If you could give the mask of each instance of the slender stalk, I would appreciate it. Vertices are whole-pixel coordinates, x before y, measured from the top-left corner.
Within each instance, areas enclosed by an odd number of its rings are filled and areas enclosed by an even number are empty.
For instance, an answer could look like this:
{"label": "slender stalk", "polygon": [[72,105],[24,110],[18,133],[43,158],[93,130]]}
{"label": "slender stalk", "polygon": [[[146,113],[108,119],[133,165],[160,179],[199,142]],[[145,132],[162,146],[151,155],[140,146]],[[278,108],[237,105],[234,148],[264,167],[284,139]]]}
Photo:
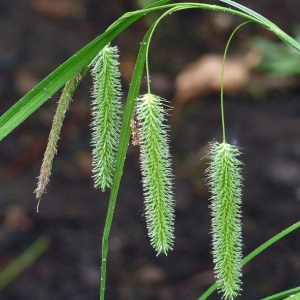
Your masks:
{"label": "slender stalk", "polygon": [[146,56],[145,67],[146,71],[147,83],[148,94],[152,93],[151,92],[150,85],[151,79],[150,81],[149,66],[149,58],[148,60],[149,54],[149,49],[151,40],[154,32],[157,26],[163,18],[169,15],[173,12],[183,9],[186,9],[179,6],[174,6],[176,7],[172,7],[160,16],[151,27],[149,31],[150,31],[149,36],[149,40],[147,44],[146,45]]}
{"label": "slender stalk", "polygon": [[231,41],[237,30],[243,26],[253,21],[246,21],[235,28],[235,29],[230,36],[227,42],[224,52],[222,64],[221,84],[221,112],[222,124],[223,142],[226,143],[226,136],[225,125],[224,106],[224,74],[225,64],[228,48]]}
{"label": "slender stalk", "polygon": [[115,206],[119,189],[121,179],[123,172],[124,164],[129,143],[131,131],[130,123],[140,88],[145,61],[146,53],[146,46],[149,40],[149,36],[150,30],[149,30],[142,41],[131,83],[125,107],[120,136],[120,140],[116,160],[116,169],[114,175],[107,212],[102,240],[102,250],[101,271],[100,294],[100,300],[104,300],[105,298],[106,275],[107,263],[107,258],[109,241],[110,231],[113,219]]}

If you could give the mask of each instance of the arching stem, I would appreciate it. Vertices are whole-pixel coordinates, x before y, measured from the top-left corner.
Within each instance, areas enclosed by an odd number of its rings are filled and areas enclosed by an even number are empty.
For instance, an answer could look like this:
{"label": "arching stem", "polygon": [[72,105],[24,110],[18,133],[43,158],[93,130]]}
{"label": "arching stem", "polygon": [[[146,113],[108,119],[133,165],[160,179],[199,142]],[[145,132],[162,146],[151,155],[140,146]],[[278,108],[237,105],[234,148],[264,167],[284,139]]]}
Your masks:
{"label": "arching stem", "polygon": [[234,35],[238,29],[247,24],[253,21],[246,21],[238,26],[232,33],[226,45],[224,52],[222,64],[221,85],[221,110],[222,126],[223,142],[226,143],[226,137],[225,124],[224,105],[224,74],[225,64],[228,48],[231,41]]}

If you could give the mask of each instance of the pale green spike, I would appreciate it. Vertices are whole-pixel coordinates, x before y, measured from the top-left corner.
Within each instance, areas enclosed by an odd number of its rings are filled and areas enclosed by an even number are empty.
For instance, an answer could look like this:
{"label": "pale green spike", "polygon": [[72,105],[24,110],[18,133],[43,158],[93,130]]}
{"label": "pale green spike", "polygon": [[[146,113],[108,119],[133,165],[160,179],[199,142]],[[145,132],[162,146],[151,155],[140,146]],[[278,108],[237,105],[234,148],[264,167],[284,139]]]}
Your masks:
{"label": "pale green spike", "polygon": [[174,232],[174,201],[172,187],[172,174],[167,132],[168,126],[164,124],[164,119],[166,114],[164,110],[166,105],[163,104],[164,100],[152,94],[148,93],[140,97],[137,101],[137,106],[136,110],[140,143],[140,153],[141,167],[143,179],[143,186],[145,201],[145,212],[149,238],[152,245],[159,255],[161,253],[167,254],[167,252],[173,248]]}
{"label": "pale green spike", "polygon": [[212,225],[213,255],[213,259],[215,266],[215,274],[219,292],[223,293],[223,298],[230,300],[239,295],[241,288],[241,272],[242,248],[241,225],[241,198],[242,188],[241,163],[238,157],[240,154],[238,147],[223,142],[222,144],[215,142],[211,144],[211,148],[209,156],[211,160],[209,168],[207,169],[208,183],[212,194],[211,199]]}
{"label": "pale green spike", "polygon": [[117,47],[106,46],[99,53],[93,61],[91,73],[93,77],[94,84],[92,94],[93,99],[92,104],[92,135],[91,144],[93,148],[92,153],[93,159],[92,163],[93,167],[93,177],[95,187],[100,187],[103,191],[107,188],[111,188],[116,161],[116,154],[120,136],[122,108],[121,101],[121,86],[118,57],[118,52]]}

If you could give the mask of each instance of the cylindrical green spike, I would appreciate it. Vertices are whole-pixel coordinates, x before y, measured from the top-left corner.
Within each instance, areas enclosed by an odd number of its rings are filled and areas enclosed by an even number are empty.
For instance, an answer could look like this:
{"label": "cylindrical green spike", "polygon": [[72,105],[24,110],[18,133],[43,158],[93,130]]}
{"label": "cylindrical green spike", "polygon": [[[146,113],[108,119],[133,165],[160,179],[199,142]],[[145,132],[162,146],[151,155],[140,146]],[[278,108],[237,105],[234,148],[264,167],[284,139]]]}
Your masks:
{"label": "cylindrical green spike", "polygon": [[140,156],[143,181],[143,185],[145,201],[145,211],[148,233],[151,243],[158,254],[163,253],[167,254],[167,251],[171,250],[173,246],[174,234],[174,202],[172,188],[172,179],[170,155],[167,134],[168,126],[164,124],[165,114],[163,100],[157,96],[148,93],[140,97],[137,101],[137,106],[136,110],[137,116],[139,137],[140,141]]}
{"label": "cylindrical green spike", "polygon": [[241,163],[238,157],[240,154],[238,147],[225,143],[220,143],[215,142],[211,144],[211,150],[209,156],[211,160],[209,168],[207,169],[208,183],[212,194],[211,199],[212,221],[213,259],[215,266],[215,273],[217,281],[218,289],[223,295],[224,299],[232,299],[240,293],[241,289],[241,271],[242,249],[241,224],[241,190],[242,184],[241,167]]}
{"label": "cylindrical green spike", "polygon": [[119,139],[121,124],[121,90],[120,73],[118,69],[118,52],[117,47],[105,46],[91,63],[93,67],[91,72],[94,81],[94,85],[92,94],[93,98],[92,107],[92,115],[93,119],[91,124],[92,130],[92,138],[91,142],[93,149],[92,153],[93,159],[93,175],[95,187],[99,187],[104,191],[107,187],[111,187],[116,163],[116,155]]}

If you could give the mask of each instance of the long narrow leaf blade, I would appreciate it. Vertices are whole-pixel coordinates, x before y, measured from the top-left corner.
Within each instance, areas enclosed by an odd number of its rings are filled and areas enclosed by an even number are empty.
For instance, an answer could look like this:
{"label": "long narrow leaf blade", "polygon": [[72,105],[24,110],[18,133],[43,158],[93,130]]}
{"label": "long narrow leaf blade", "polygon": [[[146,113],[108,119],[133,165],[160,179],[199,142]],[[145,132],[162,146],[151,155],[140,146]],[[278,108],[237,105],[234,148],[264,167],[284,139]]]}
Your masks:
{"label": "long narrow leaf blade", "polygon": [[267,29],[274,33],[276,35],[285,42],[291,46],[295,49],[300,52],[300,43],[298,42],[288,35],[272,22],[267,19],[261,15],[250,9],[234,1],[230,0],[219,0],[222,2],[226,3],[239,9],[254,18]]}
{"label": "long narrow leaf blade", "polygon": [[133,113],[140,88],[146,55],[146,45],[149,41],[150,35],[150,29],[145,36],[141,44],[130,86],[123,117],[120,138],[116,161],[116,169],[114,174],[113,183],[111,190],[108,208],[102,240],[102,255],[101,278],[101,288],[100,286],[101,299],[104,299],[106,276],[106,272],[108,248],[108,241],[113,218],[115,206],[119,190],[120,183],[122,175],[131,132],[130,122]]}

